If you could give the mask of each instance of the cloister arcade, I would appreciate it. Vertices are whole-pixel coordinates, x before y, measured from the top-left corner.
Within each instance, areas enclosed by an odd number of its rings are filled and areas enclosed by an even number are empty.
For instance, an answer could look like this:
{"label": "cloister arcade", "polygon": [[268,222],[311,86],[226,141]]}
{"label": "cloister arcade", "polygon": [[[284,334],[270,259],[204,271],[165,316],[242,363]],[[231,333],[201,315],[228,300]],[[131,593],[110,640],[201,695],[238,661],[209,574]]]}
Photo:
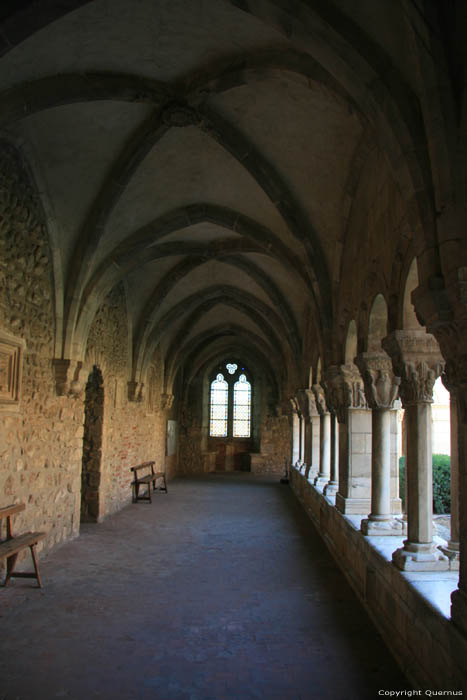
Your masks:
{"label": "cloister arcade", "polygon": [[[130,503],[130,465],[153,458],[172,477],[239,469],[288,481],[411,682],[418,687],[467,689],[467,171],[466,3],[461,0],[134,0],[5,0],[0,9],[0,505],[21,501],[28,505],[19,525],[48,532],[40,556],[79,536],[82,522],[100,523]],[[443,543],[433,530],[431,412],[434,383],[440,376],[451,397],[451,533]],[[404,409],[407,510],[403,513],[399,490],[397,410]],[[238,411],[233,394],[248,387],[248,399]],[[214,381],[223,397],[214,417]]]}

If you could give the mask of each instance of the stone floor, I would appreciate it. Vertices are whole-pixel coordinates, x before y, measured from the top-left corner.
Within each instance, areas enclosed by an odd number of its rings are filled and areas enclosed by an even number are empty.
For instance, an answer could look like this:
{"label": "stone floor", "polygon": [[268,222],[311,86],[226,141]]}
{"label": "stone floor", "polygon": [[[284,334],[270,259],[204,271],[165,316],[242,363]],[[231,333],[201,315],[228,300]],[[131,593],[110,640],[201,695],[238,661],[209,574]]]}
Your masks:
{"label": "stone floor", "polygon": [[360,700],[379,697],[378,689],[394,690],[410,688],[345,580],[287,486],[244,473],[179,479],[169,483],[169,494],[157,494],[152,504],[133,504],[101,524],[83,526],[80,538],[60,548],[40,563],[45,588],[38,590],[29,580],[16,579],[0,593],[0,700],[104,699],[113,700],[221,700],[225,698],[273,700]]}

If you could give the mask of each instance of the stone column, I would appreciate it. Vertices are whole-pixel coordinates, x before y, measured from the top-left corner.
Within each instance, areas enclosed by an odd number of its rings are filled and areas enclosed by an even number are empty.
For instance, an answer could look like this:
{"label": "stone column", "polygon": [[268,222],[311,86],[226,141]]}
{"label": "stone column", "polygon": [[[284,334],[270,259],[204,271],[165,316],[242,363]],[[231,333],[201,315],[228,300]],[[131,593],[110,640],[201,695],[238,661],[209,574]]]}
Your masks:
{"label": "stone column", "polygon": [[455,389],[457,420],[457,439],[453,438],[457,446],[458,468],[458,497],[457,502],[459,509],[459,588],[451,594],[451,616],[454,623],[467,635],[467,283],[467,265],[462,266],[462,255],[465,255],[465,245],[460,248],[451,248],[455,258],[450,279],[442,281],[448,284],[433,285],[430,289],[421,286],[411,294],[418,313],[430,331],[436,336],[446,363],[446,374],[449,379],[449,390]]}
{"label": "stone column", "polygon": [[431,409],[433,386],[436,379],[442,372],[444,365],[437,341],[434,337],[423,330],[394,331],[382,341],[382,345],[391,358],[395,374],[401,378],[400,391],[407,423],[406,479],[407,483],[407,538],[404,542],[404,546],[393,553],[393,561],[400,569],[410,571],[435,570],[445,570],[449,568],[449,560],[434,543],[432,537],[432,456],[431,433]]}
{"label": "stone column", "polygon": [[365,398],[362,379],[356,366],[352,364],[328,367],[326,378],[331,403],[336,414],[338,422],[338,490],[336,496],[336,506],[342,513],[365,514],[370,509],[371,477],[371,421]]}
{"label": "stone column", "polygon": [[301,470],[305,473],[306,465],[305,447],[306,429],[306,418],[302,411],[300,418],[300,460]]}
{"label": "stone column", "polygon": [[[459,543],[460,547],[459,560],[459,588],[451,594],[451,616],[454,622],[467,634],[467,503],[467,354],[458,356],[457,367],[456,388],[458,420],[458,432],[457,441],[458,449],[459,521]],[[467,333],[464,333],[466,340]]]}
{"label": "stone column", "polygon": [[318,475],[320,467],[320,418],[315,399],[314,394],[312,390],[307,390],[309,404],[310,426],[310,467],[307,476],[309,480],[314,482],[314,480]]}
{"label": "stone column", "polygon": [[384,352],[375,352],[371,353],[362,353],[354,359],[359,368],[364,382],[366,399],[372,411],[371,511],[367,519],[362,520],[361,529],[364,535],[385,535],[402,534],[403,526],[401,521],[394,519],[392,514],[391,497],[391,411],[397,398],[400,379],[393,375],[390,357]]}
{"label": "stone column", "polygon": [[450,489],[451,497],[450,530],[450,538],[447,547],[439,547],[450,560],[450,569],[455,570],[459,569],[460,552],[459,531],[459,430],[458,421],[459,423],[459,416],[457,400],[457,391],[455,385],[450,381],[446,371],[442,376],[443,384],[450,393],[450,441],[451,447],[450,470]]}
{"label": "stone column", "polygon": [[313,437],[312,432],[313,428],[312,423],[312,414],[317,412],[313,392],[309,389],[305,389],[297,392],[297,399],[302,416],[303,426],[302,454],[301,458],[303,467],[304,474],[308,478],[312,463],[312,445]]}
{"label": "stone column", "polygon": [[338,431],[338,424],[336,414],[333,412],[330,413],[331,428],[330,432],[331,436],[330,461],[330,479],[324,489],[323,493],[335,503],[335,499],[338,488],[338,466],[339,462]]}
{"label": "stone column", "polygon": [[315,397],[317,409],[320,416],[320,464],[318,476],[315,479],[314,483],[317,488],[322,489],[329,480],[330,476],[330,415],[327,408],[323,386],[315,384],[312,388]]}
{"label": "stone column", "polygon": [[295,466],[300,458],[300,421],[297,403],[294,398],[290,400],[291,406],[291,466]]}

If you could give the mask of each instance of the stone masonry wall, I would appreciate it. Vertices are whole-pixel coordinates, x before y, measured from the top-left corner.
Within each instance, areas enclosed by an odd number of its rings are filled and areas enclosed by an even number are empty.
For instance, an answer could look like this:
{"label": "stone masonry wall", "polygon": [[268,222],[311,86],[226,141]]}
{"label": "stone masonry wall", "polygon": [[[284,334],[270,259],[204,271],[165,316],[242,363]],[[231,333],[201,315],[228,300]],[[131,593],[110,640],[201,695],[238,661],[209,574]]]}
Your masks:
{"label": "stone masonry wall", "polygon": [[266,415],[262,421],[261,434],[261,454],[252,458],[252,472],[259,474],[272,474],[283,475],[285,470],[285,461],[290,462],[290,430],[288,416],[278,416]]}
{"label": "stone masonry wall", "polygon": [[80,471],[82,444],[82,405],[66,398],[56,396],[52,371],[54,324],[52,270],[48,239],[40,204],[18,153],[8,144],[0,141],[0,329],[26,341],[21,398],[18,411],[2,408],[0,415],[0,507],[19,502],[26,503],[26,510],[14,518],[14,531],[41,530],[48,532],[46,539],[37,549],[48,549],[76,535],[79,530],[79,514],[76,509],[80,491]]}
{"label": "stone masonry wall", "polygon": [[[290,458],[290,431],[287,417],[266,415],[262,420],[261,431],[261,453],[251,453],[251,472],[258,474],[273,474],[282,475],[284,471],[284,465],[286,458]],[[201,473],[215,469],[215,456],[202,451],[202,430],[198,421],[194,420],[183,428],[180,438],[179,459],[179,470],[185,474]]]}
{"label": "stone masonry wall", "polygon": [[110,292],[98,311],[89,332],[86,355],[86,366],[90,368],[94,365],[101,369],[104,385],[104,404],[103,433],[99,503],[99,520],[131,501],[131,466],[154,459],[158,467],[165,464],[166,417],[160,407],[161,383],[161,356],[154,355],[152,372],[148,373],[153,386],[145,387],[142,401],[130,402],[127,397],[127,384],[129,376],[129,349],[127,315],[124,290],[121,285]]}
{"label": "stone masonry wall", "polygon": [[[39,199],[19,153],[7,143],[0,141],[0,331],[25,342],[20,400],[18,407],[0,403],[0,508],[15,503],[26,503],[26,510],[14,518],[14,532],[41,530],[47,533],[46,539],[38,545],[39,554],[79,534],[80,518],[84,409],[84,393],[79,399],[56,395],[52,363],[54,352],[54,299],[52,263],[45,221]],[[98,312],[90,330],[87,362],[91,370],[93,363],[101,367],[104,381],[104,416],[101,490],[99,496],[100,518],[118,509],[131,498],[129,466],[151,459],[163,464],[165,449],[165,417],[160,408],[161,361],[159,356],[154,357],[151,393],[153,406],[145,400],[133,404],[127,401],[129,347],[124,294],[118,287],[109,296]],[[29,555],[26,551],[21,556],[19,567],[27,556],[24,566],[30,568]]]}

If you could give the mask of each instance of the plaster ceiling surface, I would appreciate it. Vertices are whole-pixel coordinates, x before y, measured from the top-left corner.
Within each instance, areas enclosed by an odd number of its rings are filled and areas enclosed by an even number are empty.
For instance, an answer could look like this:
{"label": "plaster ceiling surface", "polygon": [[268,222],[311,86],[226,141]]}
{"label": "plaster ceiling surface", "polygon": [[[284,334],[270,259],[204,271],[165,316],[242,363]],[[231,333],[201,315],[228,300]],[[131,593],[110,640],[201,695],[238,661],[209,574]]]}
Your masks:
{"label": "plaster ceiling surface", "polygon": [[158,80],[171,81],[183,77],[194,68],[233,53],[246,52],[258,47],[280,42],[285,43],[279,33],[256,19],[241,12],[224,0],[93,0],[42,29],[11,51],[2,61],[5,69],[1,71],[0,90],[17,83],[59,73],[107,71],[115,73],[131,73]]}
{"label": "plaster ceiling surface", "polygon": [[321,234],[321,241],[330,265],[334,248],[335,238],[341,233],[342,219],[342,201],[350,162],[362,131],[360,120],[348,105],[305,77],[285,72],[278,74],[275,70],[266,80],[254,81],[250,84],[210,98],[210,103],[253,140],[255,144],[281,174],[290,192],[306,210],[311,226]]}
{"label": "plaster ceiling surface", "polygon": [[208,281],[209,286],[238,286],[244,291],[254,296],[270,306],[273,306],[270,298],[261,286],[254,281],[251,276],[234,266],[222,262],[208,261],[203,264],[194,268],[191,272],[187,273],[171,290],[166,296],[160,307],[160,314],[164,314],[170,307],[182,301],[188,296],[195,294],[201,295]]}
{"label": "plaster ceiling surface", "polygon": [[20,143],[24,138],[35,157],[29,160],[32,171],[45,188],[50,210],[54,211],[56,227],[61,231],[63,263],[68,264],[81,227],[96,195],[115,159],[128,138],[128,134],[146,118],[151,109],[146,105],[105,102],[94,102],[68,105],[35,114],[11,126],[9,131]]}
{"label": "plaster ceiling surface", "polygon": [[173,128],[156,144],[135,173],[109,219],[107,230],[113,243],[134,231],[136,227],[144,225],[179,207],[199,203],[208,203],[225,207],[250,217],[255,221],[275,231],[293,245],[292,240],[282,219],[273,204],[253,178],[237,160],[205,133],[193,126],[181,129]]}
{"label": "plaster ceiling surface", "polygon": [[304,303],[308,293],[302,280],[279,261],[270,257],[255,253],[248,256],[251,262],[273,278],[276,285],[292,309],[297,320],[300,324]]}
{"label": "plaster ceiling surface", "polygon": [[[201,244],[207,243],[228,237],[240,239],[241,234],[224,228],[210,222],[201,222],[201,223],[190,225],[183,229],[183,240]],[[162,238],[164,243],[177,242],[180,238],[180,232],[178,230],[166,235]]]}
{"label": "plaster ceiling surface", "polygon": [[156,281],[164,279],[168,275],[172,278],[171,272],[176,266],[183,259],[182,255],[166,257],[145,264],[143,270],[139,267],[131,272],[125,275],[127,294],[132,300],[131,306],[134,311],[134,317],[138,318],[154,291]]}
{"label": "plaster ceiling surface", "polygon": [[224,304],[219,304],[205,314],[191,330],[186,339],[187,342],[206,331],[215,331],[216,327],[223,325],[237,325],[243,328],[247,332],[253,333],[260,338],[266,345],[268,341],[262,330],[244,313]]}
{"label": "plaster ceiling surface", "polygon": [[170,333],[157,334],[157,325],[155,333],[163,353],[172,361],[177,353],[190,353],[198,343],[209,346],[210,342],[220,343],[225,335],[234,340],[237,332],[231,330],[239,327],[242,331],[243,337],[239,344],[248,348],[252,345],[260,345],[264,352],[277,355],[277,349],[271,346],[270,340],[263,331],[250,317],[247,311],[242,311],[226,304],[216,303],[192,323],[190,314],[185,315],[181,314],[174,319]]}
{"label": "plaster ceiling surface", "polygon": [[[79,318],[87,318],[112,285],[124,281],[134,339],[148,358],[159,342],[164,354],[178,338],[191,338],[212,328],[214,344],[219,343],[215,327],[232,324],[225,335],[246,348],[245,333],[235,338],[234,325],[266,341],[273,328],[281,348],[300,347],[306,308],[328,315],[332,306],[330,272],[338,267],[335,256],[345,223],[344,200],[353,158],[364,124],[335,79],[313,59],[313,41],[304,53],[285,38],[285,34],[226,0],[94,0],[42,28],[0,59],[0,124],[24,149],[37,182],[54,215],[60,251],[65,262],[64,335],[72,348]],[[143,333],[149,319],[151,333]]]}

